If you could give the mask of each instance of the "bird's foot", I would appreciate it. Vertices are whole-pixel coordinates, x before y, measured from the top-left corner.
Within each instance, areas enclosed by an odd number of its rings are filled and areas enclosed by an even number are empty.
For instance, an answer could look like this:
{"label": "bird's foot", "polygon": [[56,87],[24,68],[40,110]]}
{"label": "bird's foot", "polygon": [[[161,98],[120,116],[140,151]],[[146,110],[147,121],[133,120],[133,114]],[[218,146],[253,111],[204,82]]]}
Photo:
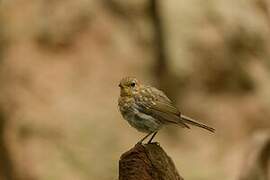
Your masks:
{"label": "bird's foot", "polygon": [[159,142],[149,142],[146,144],[155,144],[159,146],[160,146]]}
{"label": "bird's foot", "polygon": [[135,146],[140,145],[144,144],[143,143],[143,141],[138,141]]}

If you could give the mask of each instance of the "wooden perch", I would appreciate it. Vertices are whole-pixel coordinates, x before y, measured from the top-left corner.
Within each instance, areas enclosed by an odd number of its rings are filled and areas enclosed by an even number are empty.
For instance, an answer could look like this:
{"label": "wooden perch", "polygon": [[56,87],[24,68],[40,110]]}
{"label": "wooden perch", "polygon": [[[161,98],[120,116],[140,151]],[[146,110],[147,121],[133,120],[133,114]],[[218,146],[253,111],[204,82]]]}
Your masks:
{"label": "wooden perch", "polygon": [[156,143],[152,143],[150,144],[146,144],[144,145],[138,144],[134,147],[128,151],[123,154],[122,155],[119,162],[119,180],[183,180],[183,178],[179,175],[175,166],[172,160],[160,146]]}

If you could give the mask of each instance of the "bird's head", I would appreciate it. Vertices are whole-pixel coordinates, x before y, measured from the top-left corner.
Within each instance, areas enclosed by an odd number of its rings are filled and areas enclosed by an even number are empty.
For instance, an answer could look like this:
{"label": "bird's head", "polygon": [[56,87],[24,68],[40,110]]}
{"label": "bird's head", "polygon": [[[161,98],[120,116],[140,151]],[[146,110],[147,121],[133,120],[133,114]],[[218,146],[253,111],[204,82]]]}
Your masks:
{"label": "bird's head", "polygon": [[132,96],[138,93],[138,92],[140,85],[137,79],[133,77],[126,77],[122,79],[119,84],[120,90],[120,96]]}

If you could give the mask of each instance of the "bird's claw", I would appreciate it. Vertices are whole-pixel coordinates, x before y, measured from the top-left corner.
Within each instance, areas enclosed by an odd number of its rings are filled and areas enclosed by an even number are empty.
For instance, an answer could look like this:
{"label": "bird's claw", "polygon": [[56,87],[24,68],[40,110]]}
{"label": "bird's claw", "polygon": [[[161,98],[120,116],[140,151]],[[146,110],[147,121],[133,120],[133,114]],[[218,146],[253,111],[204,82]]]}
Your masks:
{"label": "bird's claw", "polygon": [[160,143],[158,142],[149,142],[146,144],[155,144],[159,146],[160,146]]}

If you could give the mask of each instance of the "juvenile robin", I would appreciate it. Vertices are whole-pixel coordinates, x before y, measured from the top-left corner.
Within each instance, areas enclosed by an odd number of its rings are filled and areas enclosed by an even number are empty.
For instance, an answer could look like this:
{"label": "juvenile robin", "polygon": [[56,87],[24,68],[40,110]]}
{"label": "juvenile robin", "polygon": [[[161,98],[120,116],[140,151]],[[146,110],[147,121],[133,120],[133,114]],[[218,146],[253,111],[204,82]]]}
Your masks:
{"label": "juvenile robin", "polygon": [[190,128],[189,124],[190,125],[196,126],[207,130],[211,132],[215,132],[215,129],[196,121],[193,119],[181,114],[180,112],[168,97],[161,91],[153,87],[141,84],[136,78],[132,77],[126,77],[121,80],[119,84],[120,90],[120,96],[118,102],[119,109],[124,119],[128,121],[129,124],[136,129],[141,132],[147,133],[148,134],[137,143],[141,143],[148,137],[152,134],[152,136],[148,142],[150,144],[157,133],[164,125],[171,124],[177,125],[183,128]]}

